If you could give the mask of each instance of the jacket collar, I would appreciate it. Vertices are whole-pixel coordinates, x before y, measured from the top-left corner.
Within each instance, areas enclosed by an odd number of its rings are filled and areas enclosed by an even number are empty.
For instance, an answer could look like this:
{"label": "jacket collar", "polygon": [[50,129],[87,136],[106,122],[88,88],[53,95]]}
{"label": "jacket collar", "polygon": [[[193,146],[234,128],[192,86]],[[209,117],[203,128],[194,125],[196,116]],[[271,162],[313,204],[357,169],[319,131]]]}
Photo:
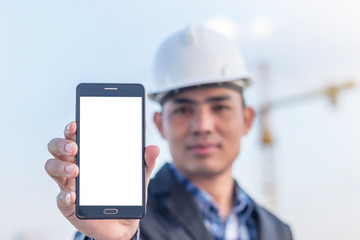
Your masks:
{"label": "jacket collar", "polygon": [[258,219],[259,239],[260,240],[277,240],[282,239],[291,240],[292,238],[291,231],[289,227],[282,222],[276,217],[272,214],[263,208],[256,204],[255,205],[255,211],[257,215]]}
{"label": "jacket collar", "polygon": [[[213,239],[203,223],[203,219],[195,201],[192,197],[177,180],[169,168],[169,164],[165,164],[159,171],[156,177],[152,181],[152,185],[151,190],[154,195],[158,197],[166,197],[165,206],[172,215],[179,223],[185,231],[195,239],[203,239],[201,240]],[[254,210],[257,217],[258,225],[259,240],[269,240],[292,239],[291,233],[288,226],[284,227],[284,225],[280,220],[263,208],[258,205],[251,199],[254,203],[255,208]]]}
{"label": "jacket collar", "polygon": [[165,203],[164,205],[173,217],[182,227],[185,231],[195,239],[209,240],[213,238],[208,231],[203,223],[203,218],[194,199],[177,180],[169,168],[169,164],[165,164],[154,179],[152,183],[152,194],[157,197],[161,196],[166,197]]}

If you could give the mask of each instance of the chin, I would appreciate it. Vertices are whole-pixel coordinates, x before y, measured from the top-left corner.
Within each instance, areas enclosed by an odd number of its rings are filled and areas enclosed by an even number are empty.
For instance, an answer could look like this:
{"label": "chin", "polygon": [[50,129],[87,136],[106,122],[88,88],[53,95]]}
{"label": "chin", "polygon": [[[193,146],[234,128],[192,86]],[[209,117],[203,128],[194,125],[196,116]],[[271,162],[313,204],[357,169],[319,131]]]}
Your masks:
{"label": "chin", "polygon": [[222,174],[228,170],[229,166],[217,166],[211,163],[212,162],[207,162],[203,161],[205,162],[198,162],[197,164],[191,163],[190,163],[186,166],[185,167],[184,172],[185,170],[187,176],[192,177],[214,177]]}
{"label": "chin", "polygon": [[227,158],[225,161],[223,157],[220,156],[224,155],[218,152],[210,154],[195,154],[188,152],[180,154],[174,154],[174,156],[180,156],[178,157],[174,157],[174,164],[182,174],[188,178],[205,177],[214,177],[222,174],[230,169],[230,171],[233,161]]}

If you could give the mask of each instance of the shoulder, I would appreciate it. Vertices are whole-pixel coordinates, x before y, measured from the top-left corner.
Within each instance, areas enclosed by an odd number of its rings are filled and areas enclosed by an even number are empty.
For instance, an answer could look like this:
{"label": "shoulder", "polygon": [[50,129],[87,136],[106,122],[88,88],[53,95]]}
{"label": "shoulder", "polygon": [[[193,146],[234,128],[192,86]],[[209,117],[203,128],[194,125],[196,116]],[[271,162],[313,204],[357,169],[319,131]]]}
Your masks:
{"label": "shoulder", "polygon": [[[193,209],[195,205],[191,197],[179,182],[177,182],[175,177],[169,169],[168,164],[165,164],[159,171],[154,178],[150,181],[148,189],[148,197],[145,217],[140,221],[141,229],[141,239],[181,239],[185,240],[190,239],[186,232],[183,228],[183,226],[179,220],[182,211],[184,211],[183,206],[185,205],[189,208]],[[196,210],[192,213],[196,214]]]}
{"label": "shoulder", "polygon": [[243,189],[239,187],[243,195],[243,199],[249,203],[250,209],[253,209],[251,214],[253,218],[256,222],[258,227],[258,231],[260,235],[260,239],[273,240],[292,240],[292,236],[291,231],[289,226],[277,216],[273,213],[269,211],[255,202]]}
{"label": "shoulder", "polygon": [[151,179],[148,187],[148,191],[149,195],[163,195],[168,193],[172,191],[173,187],[178,184],[170,169],[169,168],[169,163],[165,163],[157,173],[154,178]]}
{"label": "shoulder", "polygon": [[260,235],[274,236],[273,237],[272,239],[277,240],[275,239],[293,240],[291,230],[288,224],[283,221],[278,217],[271,212],[255,203],[255,213],[258,219],[259,229]]}

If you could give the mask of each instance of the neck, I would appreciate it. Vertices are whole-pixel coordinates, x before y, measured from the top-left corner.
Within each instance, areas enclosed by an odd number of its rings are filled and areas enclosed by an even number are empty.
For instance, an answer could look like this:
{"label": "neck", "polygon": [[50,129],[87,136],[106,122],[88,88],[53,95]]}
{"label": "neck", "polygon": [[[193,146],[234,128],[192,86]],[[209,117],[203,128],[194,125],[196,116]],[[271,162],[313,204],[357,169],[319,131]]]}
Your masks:
{"label": "neck", "polygon": [[228,215],[233,207],[234,181],[231,172],[231,168],[223,173],[215,176],[207,177],[192,177],[194,178],[188,177],[188,178],[192,183],[200,189],[208,193],[212,198],[214,202],[218,207],[220,216],[224,221]]}

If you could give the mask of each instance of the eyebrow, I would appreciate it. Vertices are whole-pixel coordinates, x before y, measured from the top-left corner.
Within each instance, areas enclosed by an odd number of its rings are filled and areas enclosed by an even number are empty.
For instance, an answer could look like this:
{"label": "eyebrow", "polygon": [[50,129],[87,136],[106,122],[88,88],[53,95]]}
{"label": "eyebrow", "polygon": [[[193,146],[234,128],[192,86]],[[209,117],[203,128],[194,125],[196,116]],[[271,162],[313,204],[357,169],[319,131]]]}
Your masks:
{"label": "eyebrow", "polygon": [[[231,99],[231,97],[227,95],[221,95],[223,96],[218,96],[212,97],[205,99],[205,103],[209,103],[218,102],[226,101]],[[173,101],[172,99],[173,103],[182,104],[184,103],[189,104],[197,104],[198,102],[194,100],[188,98],[184,98],[178,97],[180,98],[174,98]]]}

